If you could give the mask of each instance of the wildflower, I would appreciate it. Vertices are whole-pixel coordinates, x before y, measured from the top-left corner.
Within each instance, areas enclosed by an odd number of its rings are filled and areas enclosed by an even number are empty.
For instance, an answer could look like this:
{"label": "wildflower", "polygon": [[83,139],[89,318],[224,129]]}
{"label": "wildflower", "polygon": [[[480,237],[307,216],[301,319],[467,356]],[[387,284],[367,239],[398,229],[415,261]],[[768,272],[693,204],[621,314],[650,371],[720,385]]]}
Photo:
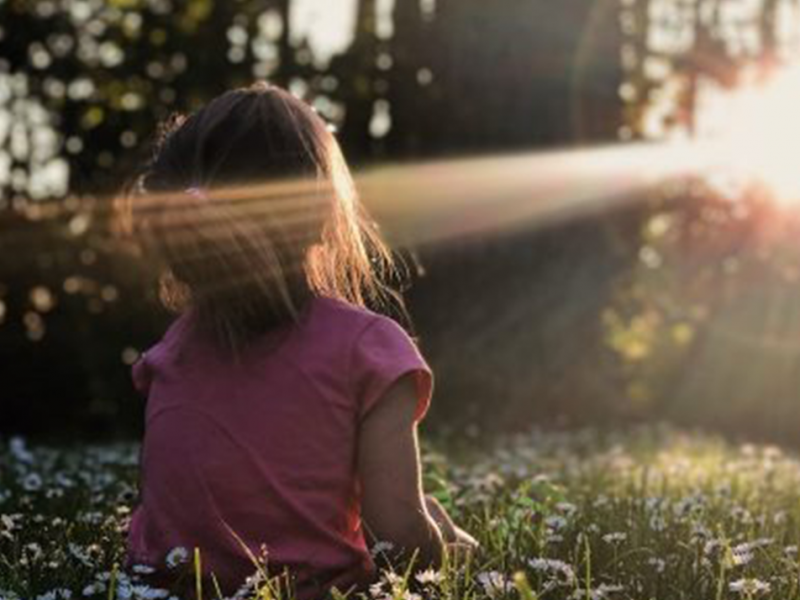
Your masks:
{"label": "wildflower", "polygon": [[560,502],[555,506],[558,510],[568,515],[572,515],[577,512],[577,508],[574,504],[567,502]]}
{"label": "wildflower", "polygon": [[60,471],[55,474],[54,480],[57,485],[63,488],[70,488],[75,487],[76,484],[74,480],[69,477],[66,473]]}
{"label": "wildflower", "polygon": [[654,567],[655,571],[660,574],[663,573],[666,567],[666,561],[660,558],[655,557],[651,557],[648,561],[648,565],[649,564]]}
{"label": "wildflower", "polygon": [[672,512],[676,518],[684,518],[690,516],[692,512],[697,511],[701,506],[702,500],[695,496],[686,496],[677,501],[672,508]]}
{"label": "wildflower", "polygon": [[43,482],[41,476],[36,473],[28,473],[23,479],[21,483],[24,490],[28,492],[34,492],[39,490],[43,487]]}
{"label": "wildflower", "polygon": [[[390,570],[381,571],[380,579],[369,587],[370,596],[375,599],[390,600],[390,599],[397,600],[398,597],[405,596],[407,591],[406,580],[395,572]],[[420,599],[408,598],[405,600],[422,600]]]}
{"label": "wildflower", "polygon": [[742,594],[749,597],[760,594],[765,594],[771,592],[771,587],[770,583],[762,581],[756,578],[744,578],[734,581],[729,584],[729,588],[731,592]]}
{"label": "wildflower", "polygon": [[403,577],[393,571],[384,571],[382,575],[383,580],[390,586],[394,589],[398,588],[405,583]]}
{"label": "wildflower", "polygon": [[567,524],[567,521],[564,517],[555,515],[557,516],[550,516],[545,519],[545,524],[550,528],[555,531],[565,528]]}
{"label": "wildflower", "polygon": [[142,564],[138,564],[131,567],[131,571],[136,574],[145,575],[151,574],[155,573],[155,569],[151,566]]}
{"label": "wildflower", "polygon": [[623,592],[625,588],[623,585],[615,584],[601,584],[595,591],[598,595],[599,598],[607,598],[610,594]]}
{"label": "wildflower", "polygon": [[732,548],[732,554],[733,564],[736,566],[742,566],[747,564],[751,562],[754,556],[750,548],[745,544]]}
{"label": "wildflower", "polygon": [[737,520],[743,524],[748,524],[752,523],[753,519],[751,512],[745,508],[740,506],[734,506],[731,510],[731,517]]}
{"label": "wildflower", "polygon": [[167,553],[165,561],[168,568],[173,569],[189,561],[189,553],[186,548],[179,546],[172,549]]}
{"label": "wildflower", "polygon": [[94,566],[88,552],[88,548],[85,550],[76,544],[72,543],[68,543],[68,549],[69,553],[81,563],[85,566],[90,567]]}
{"label": "wildflower", "polygon": [[[610,597],[612,594],[624,591],[624,586],[620,585],[602,584],[601,585],[588,591],[591,600],[604,600]],[[585,600],[587,590],[582,589],[578,589],[569,597],[574,600]]]}
{"label": "wildflower", "polygon": [[423,571],[419,572],[415,575],[416,580],[421,584],[426,585],[435,585],[439,584],[442,580],[442,573],[431,568],[430,568]]}
{"label": "wildflower", "polygon": [[714,553],[718,548],[722,547],[722,542],[718,539],[710,539],[705,542],[703,552],[704,556],[708,556]]}
{"label": "wildflower", "polygon": [[749,542],[742,543],[732,548],[731,550],[733,558],[733,562],[736,566],[749,564],[754,557],[753,551],[758,548],[770,545],[774,541],[770,538],[759,538],[759,539]]}
{"label": "wildflower", "polygon": [[165,589],[155,588],[145,585],[137,585],[132,587],[132,593],[134,597],[140,600],[159,600],[167,598],[169,596],[169,592]]}
{"label": "wildflower", "polygon": [[9,442],[9,450],[14,458],[19,462],[28,463],[34,463],[34,455],[27,449],[25,441],[23,438],[17,436],[10,439]]}
{"label": "wildflower", "polygon": [[650,496],[644,499],[645,508],[649,511],[659,510],[663,502],[663,498]]}
{"label": "wildflower", "polygon": [[663,516],[657,514],[652,516],[651,516],[649,524],[651,529],[656,532],[660,532],[664,531],[667,527],[667,523]]}
{"label": "wildflower", "polygon": [[41,546],[37,543],[29,543],[24,547],[25,553],[28,558],[32,562],[36,562],[43,556],[43,552]]}
{"label": "wildflower", "polygon": [[77,515],[77,519],[81,522],[86,523],[92,525],[100,525],[104,519],[104,515],[96,510],[91,512],[82,512]]}
{"label": "wildflower", "polygon": [[128,600],[133,597],[134,589],[133,585],[128,581],[120,581],[117,586],[116,597],[121,600]]}
{"label": "wildflower", "polygon": [[386,553],[390,552],[394,549],[394,545],[390,542],[386,541],[377,541],[373,546],[371,550],[371,554],[373,558]]}
{"label": "wildflower", "polygon": [[602,536],[603,541],[612,544],[625,541],[627,538],[627,534],[623,532],[613,532]]}
{"label": "wildflower", "polygon": [[503,574],[497,571],[481,572],[477,575],[477,579],[483,588],[485,593],[491,598],[497,598],[509,592],[513,589],[513,582]]}
{"label": "wildflower", "polygon": [[757,451],[756,446],[750,443],[746,443],[740,447],[740,451],[742,455],[748,458],[751,458],[755,456]]}
{"label": "wildflower", "polygon": [[563,561],[555,559],[539,558],[535,558],[528,561],[528,564],[536,571],[551,573],[562,576],[565,584],[572,584],[575,580],[575,574],[572,566]]}
{"label": "wildflower", "polygon": [[57,588],[49,591],[36,597],[36,600],[58,600],[59,598],[65,600],[69,600],[72,596],[72,591],[66,588]]}
{"label": "wildflower", "polygon": [[711,531],[707,527],[700,523],[695,523],[692,527],[691,534],[692,532],[692,542],[697,543],[711,538]]}
{"label": "wildflower", "polygon": [[266,584],[268,580],[263,570],[259,569],[246,578],[244,584],[236,591],[231,600],[249,600],[260,595],[259,590]]}
{"label": "wildflower", "polygon": [[89,596],[98,595],[104,593],[107,589],[105,584],[101,581],[95,581],[84,588],[82,592],[82,596]]}

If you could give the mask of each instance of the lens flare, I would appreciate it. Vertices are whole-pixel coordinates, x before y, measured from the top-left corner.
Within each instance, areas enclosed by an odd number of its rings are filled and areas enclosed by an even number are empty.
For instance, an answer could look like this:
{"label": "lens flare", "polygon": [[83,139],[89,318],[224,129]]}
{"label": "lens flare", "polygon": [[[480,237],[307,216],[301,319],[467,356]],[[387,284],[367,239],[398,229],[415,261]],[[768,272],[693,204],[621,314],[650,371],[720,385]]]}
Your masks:
{"label": "lens flare", "polygon": [[796,116],[800,104],[800,64],[774,71],[768,79],[759,81],[754,78],[732,92],[715,94],[701,108],[698,121],[699,137],[711,141],[709,152],[713,153],[715,161],[740,177],[766,185],[770,189],[775,201],[785,206],[800,207],[800,119]]}

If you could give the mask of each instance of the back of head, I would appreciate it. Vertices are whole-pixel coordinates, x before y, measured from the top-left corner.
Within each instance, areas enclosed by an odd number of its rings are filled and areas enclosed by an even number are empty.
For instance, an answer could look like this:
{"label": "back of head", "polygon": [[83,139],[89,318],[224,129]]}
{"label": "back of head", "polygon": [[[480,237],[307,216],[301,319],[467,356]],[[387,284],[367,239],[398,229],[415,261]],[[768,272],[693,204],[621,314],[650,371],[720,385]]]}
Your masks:
{"label": "back of head", "polygon": [[178,312],[192,308],[200,324],[219,344],[236,352],[258,335],[296,319],[314,294],[336,297],[358,305],[397,296],[383,281],[393,268],[391,255],[357,198],[352,179],[335,138],[323,120],[303,102],[279,88],[260,83],[250,87],[226,92],[192,115],[174,117],[164,126],[152,158],[120,205],[119,216],[123,231],[133,235],[147,259],[162,270],[161,297],[166,306]]}

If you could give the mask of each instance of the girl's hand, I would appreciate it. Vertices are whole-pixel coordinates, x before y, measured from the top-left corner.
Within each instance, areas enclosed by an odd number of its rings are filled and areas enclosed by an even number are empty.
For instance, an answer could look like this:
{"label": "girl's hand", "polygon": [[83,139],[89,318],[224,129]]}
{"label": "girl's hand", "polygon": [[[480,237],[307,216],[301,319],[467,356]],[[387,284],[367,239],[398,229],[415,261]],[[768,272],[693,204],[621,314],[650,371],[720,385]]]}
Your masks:
{"label": "girl's hand", "polygon": [[456,527],[456,541],[446,544],[446,550],[452,564],[459,565],[469,563],[475,558],[480,549],[480,545],[474,537],[459,528]]}
{"label": "girl's hand", "polygon": [[465,531],[457,526],[455,527],[456,539],[455,544],[465,546],[469,548],[474,551],[480,549],[480,544],[475,538]]}
{"label": "girl's hand", "polygon": [[459,546],[474,552],[480,545],[475,538],[455,524],[442,505],[433,496],[425,495],[425,501],[426,509],[441,531],[444,542],[450,546]]}

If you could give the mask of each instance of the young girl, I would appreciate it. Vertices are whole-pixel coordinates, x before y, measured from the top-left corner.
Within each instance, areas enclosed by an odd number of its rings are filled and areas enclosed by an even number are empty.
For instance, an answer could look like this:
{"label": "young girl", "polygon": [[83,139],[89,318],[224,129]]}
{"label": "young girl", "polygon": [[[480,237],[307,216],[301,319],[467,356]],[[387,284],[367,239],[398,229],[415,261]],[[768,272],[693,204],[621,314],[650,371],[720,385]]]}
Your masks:
{"label": "young girl", "polygon": [[337,143],[321,118],[302,102],[279,88],[261,84],[225,93],[188,118],[174,119],[164,132],[154,156],[125,201],[121,214],[148,262],[162,272],[161,299],[179,315],[162,338],[132,368],[133,385],[148,398],[141,466],[141,501],[132,518],[129,536],[128,565],[145,564],[168,576],[167,555],[174,548],[198,549],[207,586],[214,576],[224,594],[232,594],[256,568],[251,557],[265,555],[270,574],[291,573],[299,600],[321,597],[333,586],[345,592],[369,581],[375,570],[367,544],[385,540],[408,555],[417,552],[417,564],[438,564],[445,543],[475,545],[475,540],[454,525],[440,506],[422,494],[416,427],[432,399],[432,373],[412,340],[394,320],[366,309],[396,296],[384,280],[393,273],[391,255],[355,195],[352,180]]}

